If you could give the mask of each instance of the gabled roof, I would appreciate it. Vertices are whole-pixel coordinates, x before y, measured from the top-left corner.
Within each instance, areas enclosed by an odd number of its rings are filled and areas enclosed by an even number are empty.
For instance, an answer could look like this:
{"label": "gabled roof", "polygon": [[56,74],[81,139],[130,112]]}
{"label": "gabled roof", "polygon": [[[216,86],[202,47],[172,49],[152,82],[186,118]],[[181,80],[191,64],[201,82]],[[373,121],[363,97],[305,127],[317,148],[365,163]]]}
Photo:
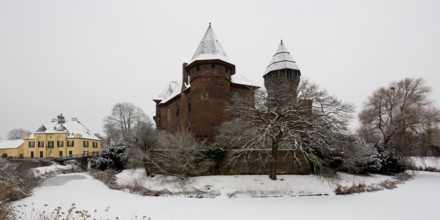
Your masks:
{"label": "gabled roof", "polygon": [[[99,140],[101,140],[97,137],[88,129],[80,122],[75,118],[70,121],[65,121],[64,123],[60,123],[56,120],[49,123],[43,124],[45,125],[40,126],[40,128],[29,137],[29,139],[33,139],[35,138],[35,134],[56,134],[56,133],[60,134],[65,133],[63,134],[68,134],[68,138],[74,138],[76,134],[77,135],[81,135],[81,137],[85,139]],[[41,129],[44,127],[46,129]]]}
{"label": "gabled roof", "polygon": [[221,60],[228,63],[232,64],[229,60],[215,33],[212,28],[210,23],[208,28],[203,37],[200,43],[191,60],[188,64],[189,65],[194,62],[196,61],[205,60]]}
{"label": "gabled roof", "polygon": [[285,46],[282,40],[281,40],[280,44],[277,49],[273,57],[264,74],[265,75],[270,72],[275,70],[288,69],[299,70],[299,69],[296,63]]}
{"label": "gabled roof", "polygon": [[181,87],[179,83],[175,81],[171,81],[162,91],[156,99],[152,99],[155,101],[160,104],[168,102],[170,100],[181,93]]}
{"label": "gabled roof", "polygon": [[17,140],[6,140],[0,141],[0,149],[14,149],[20,147],[23,143],[24,141],[21,139]]}

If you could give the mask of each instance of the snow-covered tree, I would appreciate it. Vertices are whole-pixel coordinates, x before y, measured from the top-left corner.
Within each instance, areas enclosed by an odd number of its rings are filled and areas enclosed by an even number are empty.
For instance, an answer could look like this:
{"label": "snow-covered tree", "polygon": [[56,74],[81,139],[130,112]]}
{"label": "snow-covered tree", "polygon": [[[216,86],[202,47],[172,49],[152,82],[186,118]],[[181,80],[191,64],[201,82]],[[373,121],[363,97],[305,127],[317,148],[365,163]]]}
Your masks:
{"label": "snow-covered tree", "polygon": [[310,162],[314,171],[318,172],[329,165],[333,157],[337,157],[335,145],[337,134],[346,133],[348,123],[352,116],[354,109],[353,105],[342,102],[322,89],[307,80],[302,80],[298,88],[298,101],[285,94],[286,89],[281,86],[273,86],[269,97],[265,91],[257,91],[255,99],[244,99],[237,96],[233,97],[230,113],[234,119],[223,124],[219,129],[219,133],[216,140],[221,145],[223,141],[230,146],[240,149],[238,156],[257,149],[270,149],[270,178],[275,181],[277,173],[278,149],[290,149],[298,152]]}

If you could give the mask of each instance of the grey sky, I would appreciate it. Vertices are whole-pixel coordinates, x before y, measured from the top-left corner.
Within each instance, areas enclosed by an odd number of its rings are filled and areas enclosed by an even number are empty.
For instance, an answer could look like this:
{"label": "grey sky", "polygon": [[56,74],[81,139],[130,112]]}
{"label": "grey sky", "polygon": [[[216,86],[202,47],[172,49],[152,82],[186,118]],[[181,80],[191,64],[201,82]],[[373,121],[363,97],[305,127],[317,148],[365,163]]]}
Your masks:
{"label": "grey sky", "polygon": [[237,72],[258,84],[262,84],[262,75],[282,38],[302,72],[302,76],[314,81],[342,100],[355,103],[358,110],[374,90],[391,82],[406,77],[423,77],[434,90],[432,97],[440,107],[440,1],[407,0],[329,1],[239,1],[235,0],[209,1],[121,1],[103,0],[99,1],[81,0],[70,1],[58,0],[0,0],[0,137],[4,138],[11,128],[24,128],[33,131],[61,112],[68,118],[76,117],[93,131],[102,133],[102,119],[109,114],[113,105],[118,102],[130,102],[140,107],[150,116],[154,115],[155,106],[152,100],[172,80],[177,81],[181,79],[181,64],[190,60],[210,22],[229,58],[235,63]]}

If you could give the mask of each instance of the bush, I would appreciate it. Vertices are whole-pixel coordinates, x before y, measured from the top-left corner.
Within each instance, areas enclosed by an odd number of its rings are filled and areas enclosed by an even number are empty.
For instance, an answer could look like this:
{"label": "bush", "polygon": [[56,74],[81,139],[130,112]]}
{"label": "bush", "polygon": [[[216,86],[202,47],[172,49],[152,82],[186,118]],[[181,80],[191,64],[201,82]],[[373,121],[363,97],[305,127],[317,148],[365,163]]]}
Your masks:
{"label": "bush", "polygon": [[193,176],[205,174],[213,167],[216,166],[214,160],[221,158],[222,150],[218,149],[217,150],[205,148],[203,142],[200,142],[189,133],[183,132],[178,132],[174,134],[166,132],[160,132],[158,135],[158,142],[156,147],[144,155],[145,167],[148,175],[155,174],[161,174],[181,176]]}
{"label": "bush", "polygon": [[373,145],[367,144],[364,140],[356,136],[350,137],[351,136],[347,137],[343,145],[343,151],[342,155],[343,161],[340,170],[350,173],[355,174],[362,174],[370,172],[378,172],[382,167],[381,161],[379,157],[376,149]]}
{"label": "bush", "polygon": [[96,169],[104,170],[111,169],[118,171],[125,169],[128,159],[128,148],[126,145],[118,144],[113,146],[112,146],[104,150],[103,151],[99,157],[93,158],[90,161],[90,167]]}
{"label": "bush", "polygon": [[381,146],[376,144],[375,148],[377,153],[375,157],[379,160],[381,164],[381,168],[379,170],[375,169],[370,169],[369,172],[374,173],[388,175],[392,175],[404,172],[406,169],[404,159],[392,152],[387,150]]}

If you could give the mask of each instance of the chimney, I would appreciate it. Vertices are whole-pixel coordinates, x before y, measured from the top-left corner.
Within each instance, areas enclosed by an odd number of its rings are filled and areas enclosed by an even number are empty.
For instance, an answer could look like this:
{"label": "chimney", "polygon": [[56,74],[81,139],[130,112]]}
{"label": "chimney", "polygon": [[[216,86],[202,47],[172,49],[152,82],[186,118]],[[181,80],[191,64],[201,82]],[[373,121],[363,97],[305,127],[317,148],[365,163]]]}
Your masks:
{"label": "chimney", "polygon": [[189,79],[188,81],[189,77],[189,75],[185,68],[188,64],[187,63],[183,63],[182,66],[182,84],[181,91],[183,91],[187,88],[186,85],[186,84],[188,85],[189,81],[188,83]]}
{"label": "chimney", "polygon": [[57,118],[54,118],[50,121],[53,122],[57,122]]}
{"label": "chimney", "polygon": [[76,117],[74,117],[70,120],[73,121],[78,121]]}

